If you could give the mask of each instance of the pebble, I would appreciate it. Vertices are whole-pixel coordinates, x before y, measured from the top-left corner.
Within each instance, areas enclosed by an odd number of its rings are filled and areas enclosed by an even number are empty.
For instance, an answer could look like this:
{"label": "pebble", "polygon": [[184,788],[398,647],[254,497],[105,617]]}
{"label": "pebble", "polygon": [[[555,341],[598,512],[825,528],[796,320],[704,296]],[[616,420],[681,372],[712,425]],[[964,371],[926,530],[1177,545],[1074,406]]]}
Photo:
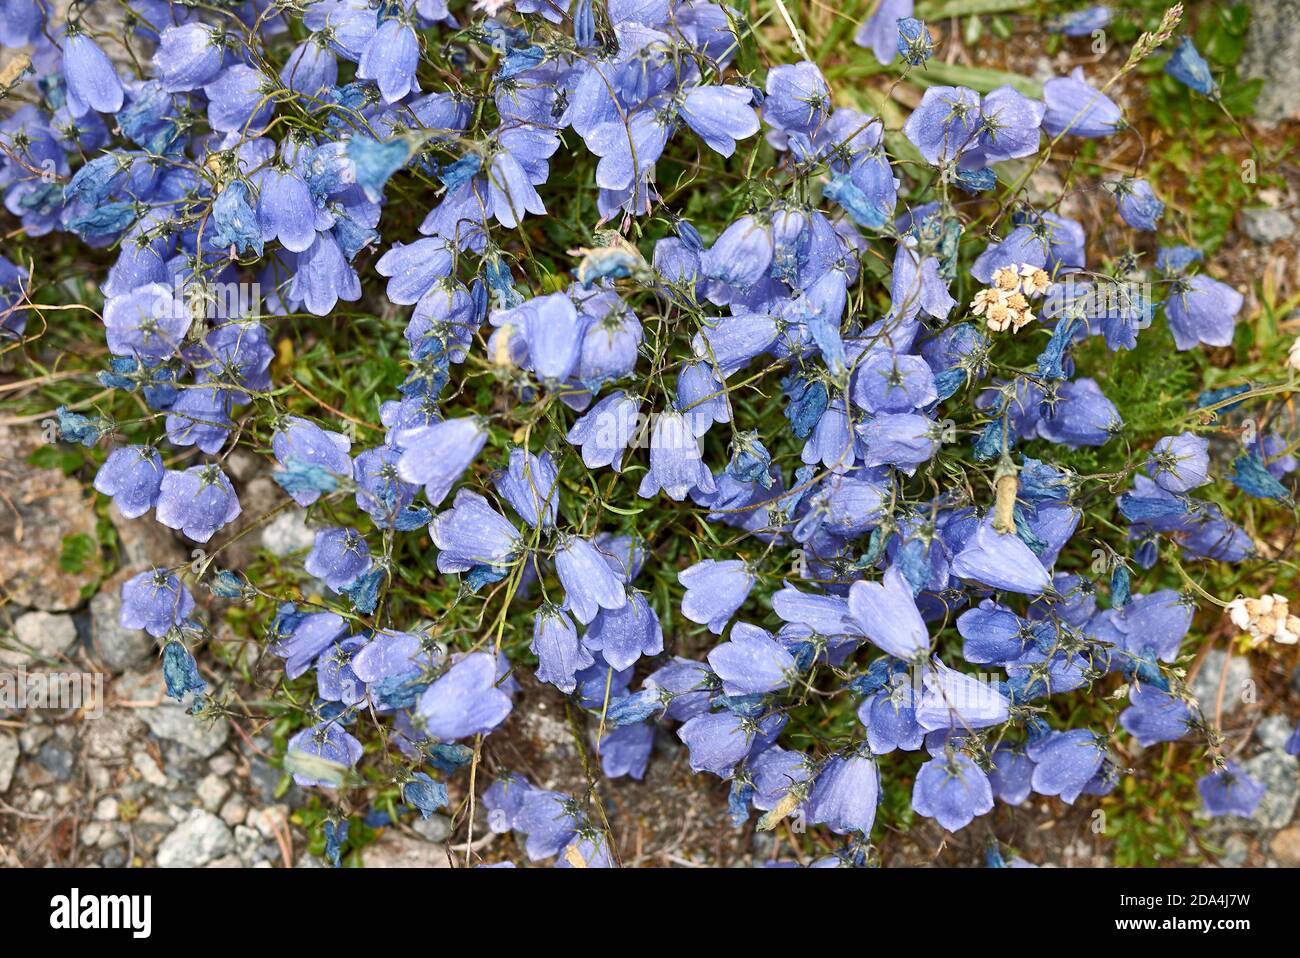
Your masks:
{"label": "pebble", "polygon": [[70,748],[57,741],[48,741],[41,748],[36,757],[37,762],[59,782],[67,782],[72,776],[75,763],[75,756]]}
{"label": "pebble", "polygon": [[363,850],[362,857],[367,868],[450,868],[446,850],[443,846],[389,831],[376,842]]}
{"label": "pebble", "polygon": [[20,751],[18,738],[8,731],[0,730],[0,794],[7,792],[16,769]]}
{"label": "pebble", "polygon": [[1256,243],[1267,245],[1291,237],[1295,231],[1295,223],[1288,214],[1280,210],[1265,207],[1265,208],[1242,210],[1241,215],[1242,227],[1247,236]]}
{"label": "pebble", "polygon": [[94,819],[101,822],[116,821],[119,817],[120,808],[117,800],[110,796],[102,799],[97,803],[93,815]]}
{"label": "pebble", "polygon": [[244,822],[248,814],[248,807],[242,795],[235,793],[223,805],[220,812],[220,816],[225,823],[233,827]]}
{"label": "pebble", "polygon": [[18,648],[0,649],[0,664],[13,668],[26,668],[36,664],[55,663],[76,643],[77,637],[76,625],[70,615],[38,611],[32,611],[20,616],[14,623],[14,635]]}
{"label": "pebble", "polygon": [[1270,850],[1272,855],[1279,865],[1283,867],[1300,867],[1300,825],[1292,825],[1275,834],[1271,841]]}
{"label": "pebble", "polygon": [[220,776],[214,773],[206,776],[200,781],[196,789],[197,795],[204,808],[211,812],[218,812],[230,791],[230,785]]}
{"label": "pebble", "polygon": [[1287,717],[1279,715],[1270,715],[1261,719],[1257,725],[1254,733],[1259,742],[1267,749],[1284,749],[1295,727]]}
{"label": "pebble", "polygon": [[186,819],[168,834],[157,851],[156,862],[159,867],[200,867],[213,860],[232,853],[236,849],[235,839],[227,825],[214,815],[203,810],[193,810]]}
{"label": "pebble", "polygon": [[411,822],[411,828],[426,841],[436,843],[443,843],[450,837],[452,828],[450,819],[443,815],[434,813],[427,819],[420,817]]}
{"label": "pebble", "polygon": [[1243,769],[1254,778],[1264,784],[1266,791],[1251,819],[1258,827],[1268,830],[1274,830],[1286,827],[1294,817],[1300,795],[1300,780],[1297,776],[1297,759],[1279,750],[1271,750],[1262,753],[1243,763]]}
{"label": "pebble", "polygon": [[305,510],[287,510],[279,515],[264,528],[261,537],[262,546],[274,555],[282,558],[296,552],[309,550],[314,546],[315,534],[307,525],[305,519]]}
{"label": "pebble", "polygon": [[286,827],[288,818],[288,806],[278,804],[249,810],[245,823],[254,829],[264,838],[275,840],[278,828],[281,832]]}
{"label": "pebble", "polygon": [[132,755],[132,766],[146,782],[156,787],[166,787],[169,780],[161,768],[151,755],[143,749],[136,749]]}

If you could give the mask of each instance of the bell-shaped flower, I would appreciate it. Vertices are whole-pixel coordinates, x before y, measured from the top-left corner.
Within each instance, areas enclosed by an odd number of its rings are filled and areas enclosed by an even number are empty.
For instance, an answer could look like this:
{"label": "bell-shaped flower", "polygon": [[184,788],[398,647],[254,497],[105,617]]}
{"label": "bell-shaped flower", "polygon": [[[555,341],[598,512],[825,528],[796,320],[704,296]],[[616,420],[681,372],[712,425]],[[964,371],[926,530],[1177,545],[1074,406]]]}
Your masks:
{"label": "bell-shaped flower", "polygon": [[708,625],[711,632],[721,634],[727,623],[744,602],[755,582],[755,577],[743,560],[715,560],[708,559],[697,563],[679,573],[678,580],[686,589],[681,608],[683,616],[690,621]]}
{"label": "bell-shaped flower", "polygon": [[467,655],[429,686],[420,698],[417,710],[429,735],[443,742],[449,742],[477,734],[490,732],[506,718],[512,708],[509,694],[497,687],[497,667],[492,654],[476,652]]}

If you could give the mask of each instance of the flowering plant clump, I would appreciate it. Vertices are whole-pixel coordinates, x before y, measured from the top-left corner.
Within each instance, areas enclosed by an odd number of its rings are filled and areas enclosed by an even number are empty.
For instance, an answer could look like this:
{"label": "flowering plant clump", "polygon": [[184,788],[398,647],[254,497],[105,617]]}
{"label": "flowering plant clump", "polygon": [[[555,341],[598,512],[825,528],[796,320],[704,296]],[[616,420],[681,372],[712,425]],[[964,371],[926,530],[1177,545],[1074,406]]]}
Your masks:
{"label": "flowering plant clump", "polygon": [[[675,735],[695,772],[722,781],[733,824],[767,830],[796,817],[818,840],[818,865],[876,861],[877,811],[901,789],[912,814],[957,832],[1001,803],[1110,794],[1127,768],[1115,743],[1199,742],[1207,810],[1242,813],[1260,794],[1223,755],[1221,735],[1188,692],[1184,657],[1197,606],[1216,602],[1256,638],[1296,642],[1284,597],[1217,601],[1192,576],[1197,564],[1236,564],[1247,574],[1276,558],[1223,504],[1292,510],[1295,440],[1271,428],[1244,430],[1245,412],[1296,386],[1280,363],[1272,380],[1180,397],[1166,433],[1133,435],[1110,391],[1108,365],[1120,352],[1230,346],[1244,297],[1183,244],[1159,244],[1152,268],[1128,251],[1093,262],[1083,225],[1028,194],[1027,182],[1060,149],[1131,132],[1106,80],[1077,70],[1034,89],[929,85],[907,119],[850,106],[811,59],[763,63],[745,13],[707,0],[521,0],[449,6],[441,0],[194,3],[130,0],[97,27],[80,4],[61,22],[39,0],[13,0],[0,16],[0,43],[31,50],[0,128],[4,203],[29,238],[69,231],[108,258],[100,316],[109,355],[91,399],[56,412],[61,439],[104,450],[93,486],[132,522],[159,522],[202,549],[192,565],[143,571],[122,586],[122,624],[157,638],[167,690],[199,716],[251,714],[198,667],[212,641],[195,597],[243,625],[284,668],[273,715],[291,718],[284,767],[324,797],[323,843],[336,864],[368,799],[388,787],[422,816],[446,807],[473,842],[476,814],[492,833],[516,833],[525,858],[581,868],[619,862],[599,779],[644,775],[658,732]],[[550,685],[595,755],[586,790],[559,792],[510,773],[488,780],[483,757],[521,700],[521,678]],[[272,460],[274,481],[307,516],[315,541],[300,563],[233,565],[244,531],[275,516],[249,516],[228,463],[237,448]],[[294,376],[295,346],[306,335],[396,340],[405,337],[386,374],[328,403]],[[856,39],[881,61],[922,73],[936,41],[909,1],[882,0]],[[34,342],[46,321],[30,294],[42,262],[0,258],[2,326],[12,344]],[[1087,187],[1114,196],[1115,229],[1133,241],[1159,228],[1165,206],[1139,171]],[[1100,727],[1070,727],[1070,701],[1126,689],[1117,718]],[[1169,72],[1208,96],[1214,81],[1184,37]],[[1136,45],[1121,75],[1175,40],[1178,7]],[[1085,36],[1111,15],[1095,7],[1058,27]],[[1210,439],[1242,435],[1239,454]]]}

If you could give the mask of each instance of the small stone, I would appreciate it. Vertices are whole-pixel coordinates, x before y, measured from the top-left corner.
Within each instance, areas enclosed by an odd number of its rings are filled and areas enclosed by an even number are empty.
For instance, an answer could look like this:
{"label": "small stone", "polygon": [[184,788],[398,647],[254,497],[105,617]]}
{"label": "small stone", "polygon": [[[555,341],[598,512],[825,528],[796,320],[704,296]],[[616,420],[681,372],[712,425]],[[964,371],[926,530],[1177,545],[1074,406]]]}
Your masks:
{"label": "small stone", "polygon": [[1271,750],[1262,753],[1244,763],[1242,767],[1247,773],[1265,786],[1265,794],[1250,819],[1261,829],[1274,830],[1286,827],[1294,817],[1300,795],[1300,780],[1297,776],[1297,759],[1279,750]]}
{"label": "small stone", "polygon": [[246,823],[253,828],[262,836],[269,839],[275,839],[278,831],[282,832],[287,825],[288,815],[288,807],[281,804],[250,810],[246,819]]}
{"label": "small stone", "polygon": [[158,707],[139,709],[140,717],[156,737],[174,742],[204,758],[212,755],[223,747],[229,735],[229,723],[224,717],[213,720],[190,715],[182,704],[169,699],[162,702]]}
{"label": "small stone", "polygon": [[0,794],[5,793],[10,786],[20,753],[18,738],[8,731],[0,730]]}
{"label": "small stone", "polygon": [[261,538],[262,546],[274,555],[282,558],[296,552],[311,550],[314,544],[315,534],[307,525],[305,519],[305,510],[287,510],[279,515],[264,528]]}
{"label": "small stone", "polygon": [[427,819],[420,817],[415,818],[411,823],[411,828],[426,841],[440,844],[446,841],[451,834],[452,829],[450,820],[446,816],[434,813]]}
{"label": "small stone", "polygon": [[223,778],[215,774],[209,774],[200,781],[196,789],[197,795],[204,808],[211,812],[217,812],[230,791],[230,787]]}
{"label": "small stone", "polygon": [[12,668],[27,668],[37,664],[55,664],[76,643],[77,631],[72,616],[41,611],[33,611],[20,616],[14,623],[13,648],[0,648],[0,664]]}
{"label": "small stone", "polygon": [[47,725],[41,725],[33,723],[25,726],[19,733],[19,742],[21,750],[24,754],[35,754],[43,743],[53,734],[53,730]]}
{"label": "small stone", "polygon": [[118,673],[137,667],[147,662],[154,652],[155,642],[144,630],[123,628],[120,624],[121,604],[119,577],[113,577],[89,603],[92,642],[99,660],[113,672]]}
{"label": "small stone", "polygon": [[228,753],[214,756],[209,763],[209,767],[212,773],[219,776],[227,776],[234,770],[236,762],[234,757]]}
{"label": "small stone", "polygon": [[97,803],[94,811],[93,816],[96,821],[116,821],[119,816],[119,803],[114,797],[105,797]]}
{"label": "small stone", "polygon": [[251,863],[256,860],[258,852],[262,844],[262,838],[256,829],[243,825],[234,827],[234,836],[237,853],[241,860],[247,863]]}
{"label": "small stone", "polygon": [[109,508],[109,516],[119,539],[125,567],[133,574],[153,568],[168,568],[178,566],[187,561],[188,554],[173,531],[148,517],[133,519],[124,518],[114,503]]}
{"label": "small stone", "polygon": [[1288,214],[1280,210],[1265,207],[1241,211],[1242,228],[1248,237],[1256,243],[1267,245],[1289,238],[1295,231],[1295,223]]}
{"label": "small stone", "polygon": [[1270,850],[1272,855],[1281,867],[1300,867],[1300,825],[1292,825],[1274,834],[1271,841]]}
{"label": "small stone", "polygon": [[1294,726],[1287,717],[1279,715],[1271,715],[1261,719],[1255,729],[1255,735],[1259,742],[1267,749],[1283,749],[1294,730]]}
{"label": "small stone", "polygon": [[450,868],[446,850],[443,846],[389,831],[376,842],[363,850],[362,857],[367,868]]}
{"label": "small stone", "polygon": [[1222,705],[1222,714],[1226,716],[1236,711],[1255,688],[1250,662],[1242,656],[1233,656],[1227,665],[1227,679],[1223,679],[1226,654],[1223,650],[1215,649],[1207,655],[1193,681],[1191,691],[1206,718],[1214,721],[1221,683],[1223,688]]}
{"label": "small stone", "polygon": [[75,761],[75,756],[70,748],[56,741],[49,741],[42,747],[37,755],[37,762],[59,782],[66,782],[72,777]]}
{"label": "small stone", "polygon": [[243,823],[246,819],[248,812],[247,805],[242,796],[238,792],[229,798],[221,808],[220,816],[227,825],[233,826]]}
{"label": "small stone", "polygon": [[1249,843],[1244,837],[1238,834],[1232,834],[1225,839],[1223,853],[1219,856],[1219,861],[1222,866],[1230,868],[1239,868],[1245,865],[1249,855]]}
{"label": "small stone", "polygon": [[105,824],[95,821],[84,824],[80,832],[80,841],[86,847],[94,847],[100,839]]}
{"label": "small stone", "polygon": [[151,755],[143,749],[137,749],[132,756],[132,766],[141,776],[147,782],[151,785],[161,788],[168,785],[168,778]]}
{"label": "small stone", "polygon": [[209,868],[242,868],[246,866],[237,854],[230,854],[214,860],[210,862],[204,867]]}
{"label": "small stone", "polygon": [[229,828],[216,816],[201,810],[195,810],[164,839],[155,857],[158,867],[200,867],[212,861],[235,851],[235,840]]}
{"label": "small stone", "polygon": [[100,864],[105,868],[122,868],[127,862],[127,854],[126,849],[119,845],[105,851],[101,858]]}

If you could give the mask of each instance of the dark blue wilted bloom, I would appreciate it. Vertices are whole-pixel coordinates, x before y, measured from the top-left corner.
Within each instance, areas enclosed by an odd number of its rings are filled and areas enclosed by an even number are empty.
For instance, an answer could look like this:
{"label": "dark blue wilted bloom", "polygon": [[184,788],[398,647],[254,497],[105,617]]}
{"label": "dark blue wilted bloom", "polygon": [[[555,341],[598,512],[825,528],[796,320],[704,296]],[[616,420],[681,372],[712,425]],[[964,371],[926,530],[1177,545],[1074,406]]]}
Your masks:
{"label": "dark blue wilted bloom", "polygon": [[217,29],[201,22],[194,21],[178,26],[168,26],[162,32],[153,63],[164,90],[169,93],[180,93],[198,89],[212,82],[221,70],[224,59],[224,39]]}
{"label": "dark blue wilted bloom", "polygon": [[353,528],[329,527],[317,531],[312,549],[305,561],[304,567],[308,573],[322,580],[331,591],[337,593],[368,569],[370,565],[369,549],[363,536]]}
{"label": "dark blue wilted bloom", "polygon": [[1046,107],[1042,122],[1043,130],[1053,137],[1066,133],[1071,135],[1089,138],[1108,136],[1118,131],[1123,125],[1122,112],[1115,103],[1087,82],[1081,67],[1076,67],[1069,77],[1056,77],[1044,83],[1043,94]]}
{"label": "dark blue wilted bloom", "polygon": [[121,594],[120,626],[129,629],[143,629],[154,637],[162,637],[175,625],[183,621],[193,612],[195,605],[193,598],[177,577],[162,570],[155,569],[138,574],[123,584]]}
{"label": "dark blue wilted bloom", "polygon": [[1029,745],[1027,754],[1036,764],[1032,778],[1033,791],[1043,795],[1057,795],[1068,804],[1073,804],[1100,769],[1105,758],[1105,746],[1089,729],[1075,729],[1062,732],[1053,732]]}
{"label": "dark blue wilted bloom", "polygon": [[589,624],[602,609],[622,609],[627,603],[627,596],[622,579],[614,570],[599,549],[589,540],[576,536],[569,536],[562,539],[556,548],[554,556],[556,572],[565,590],[566,597],[565,606],[584,625]]}
{"label": "dark blue wilted bloom", "polygon": [[156,505],[157,521],[170,528],[179,530],[195,542],[207,542],[217,530],[231,522],[242,512],[239,501],[229,479],[219,467],[213,464],[193,466],[183,472],[168,470],[163,477]]}
{"label": "dark blue wilted bloom", "polygon": [[342,784],[347,770],[355,766],[362,756],[363,748],[360,742],[335,722],[324,722],[300,731],[289,740],[285,765],[294,770],[294,782],[303,787],[317,785],[335,789]]}
{"label": "dark blue wilted bloom", "polygon": [[1166,205],[1156,197],[1149,183],[1143,179],[1126,179],[1113,182],[1111,187],[1116,199],[1118,210],[1125,223],[1135,229],[1155,232]]}
{"label": "dark blue wilted bloom", "polygon": [[203,693],[207,683],[199,676],[197,664],[192,654],[179,641],[171,641],[164,647],[163,660],[163,673],[166,685],[167,695],[181,701],[187,692]]}
{"label": "dark blue wilted bloom", "polygon": [[601,610],[591,624],[584,638],[585,645],[592,651],[600,651],[608,664],[618,671],[629,668],[642,656],[655,655],[663,651],[663,633],[658,617],[640,592],[627,593],[627,600],[621,608]]}
{"label": "dark blue wilted bloom", "polygon": [[1024,542],[1016,534],[1000,532],[993,527],[993,518],[989,517],[980,522],[975,532],[952,560],[952,574],[959,578],[968,579],[996,589],[1032,595],[1037,595],[1051,590],[1051,581],[1044,566]]}
{"label": "dark blue wilted bloom", "polygon": [[79,118],[92,111],[115,114],[121,109],[124,99],[124,91],[115,69],[108,57],[93,38],[74,28],[64,38],[62,57],[68,110],[74,118]]}
{"label": "dark blue wilted bloom", "polygon": [[[923,65],[933,54],[933,42],[928,29],[923,21],[910,16],[904,16],[897,20],[897,49],[905,63],[914,66]],[[910,0],[906,4],[911,7]]]}
{"label": "dark blue wilted bloom", "polygon": [[424,486],[427,498],[432,505],[440,504],[480,452],[487,441],[487,431],[481,418],[471,416],[441,421],[432,425],[401,430],[394,438],[403,451],[397,467],[399,477],[405,481]]}
{"label": "dark blue wilted bloom", "polygon": [[251,203],[247,186],[243,181],[234,180],[224,189],[213,203],[211,221],[212,231],[206,238],[215,248],[229,248],[239,255],[254,254],[259,257],[263,254],[264,243],[256,211]]}
{"label": "dark blue wilted bloom", "polygon": [[64,406],[59,406],[56,411],[58,436],[62,441],[93,447],[103,435],[112,430],[112,426],[99,417],[89,417],[70,411]]}
{"label": "dark blue wilted bloom", "polygon": [[853,584],[849,591],[848,612],[852,625],[878,647],[899,659],[914,660],[928,652],[930,643],[929,632],[917,609],[912,589],[900,569],[892,566],[886,572],[881,583],[860,581]]}
{"label": "dark blue wilted bloom", "polygon": [[96,475],[93,488],[102,493],[111,496],[115,505],[125,518],[137,518],[153,507],[157,500],[164,472],[161,455],[151,446],[130,446],[114,449]]}
{"label": "dark blue wilted bloom", "polygon": [[1257,498],[1285,501],[1291,498],[1290,491],[1270,473],[1263,459],[1256,450],[1240,456],[1235,460],[1229,477],[1232,482],[1248,494]]}
{"label": "dark blue wilted bloom", "polygon": [[417,711],[423,717],[427,733],[440,741],[452,741],[476,734],[489,732],[503,721],[512,709],[510,695],[497,686],[497,667],[492,654],[477,652],[466,655],[428,688],[420,698]]}
{"label": "dark blue wilted bloom", "polygon": [[1110,581],[1111,599],[1112,608],[1123,608],[1131,601],[1131,583],[1130,572],[1125,565],[1117,564],[1112,573]]}
{"label": "dark blue wilted bloom", "polygon": [[1144,465],[1145,472],[1152,477],[1157,485],[1168,492],[1181,494],[1209,482],[1209,442],[1188,431],[1176,436],[1167,436],[1158,440],[1153,447],[1151,457]]}
{"label": "dark blue wilted bloom", "polygon": [[740,621],[732,628],[730,640],[715,646],[708,656],[710,666],[723,682],[723,690],[727,695],[742,696],[775,691],[788,685],[795,671],[795,662],[788,652],[763,629]]}
{"label": "dark blue wilted bloom", "polygon": [[640,427],[639,401],[618,390],[601,399],[583,416],[576,421],[567,434],[568,442],[581,447],[583,463],[590,469],[611,465],[617,472],[621,472],[625,451]]}
{"label": "dark blue wilted bloom", "polygon": [[324,823],[325,848],[324,853],[328,861],[335,867],[341,867],[341,854],[348,837],[349,823],[347,819],[337,822],[328,818]]}
{"label": "dark blue wilted bloom", "polygon": [[855,751],[843,756],[836,755],[829,758],[816,777],[808,797],[807,819],[810,824],[824,824],[837,835],[852,832],[868,835],[872,828],[880,795],[880,782],[879,771],[872,756],[859,751]]}
{"label": "dark blue wilted bloom", "polygon": [[854,40],[856,45],[870,49],[881,63],[891,63],[897,52],[902,52],[906,60],[907,52],[903,47],[902,29],[899,24],[903,18],[911,18],[914,11],[914,0],[882,0],[876,6],[871,16],[864,22],[855,35]]}
{"label": "dark blue wilted bloom", "polygon": [[501,579],[520,551],[521,539],[517,529],[493,508],[484,497],[467,489],[457,491],[452,508],[437,514],[429,528],[430,535],[439,552],[437,562],[439,571],[445,573],[470,573],[478,578],[480,584]]}
{"label": "dark blue wilted bloom", "polygon": [[357,185],[361,187],[367,199],[374,203],[383,199],[385,185],[391,176],[405,165],[413,155],[415,143],[411,137],[398,137],[385,142],[380,142],[359,133],[347,141],[347,156],[355,164]]}
{"label": "dark blue wilted bloom", "polygon": [[1214,346],[1228,346],[1232,344],[1236,316],[1244,303],[1244,296],[1232,287],[1206,276],[1199,275],[1188,278],[1179,278],[1171,285],[1166,301],[1166,313],[1178,350],[1190,349],[1201,343]]}
{"label": "dark blue wilted bloom", "polygon": [[566,694],[573,692],[577,685],[576,674],[594,663],[594,658],[580,642],[574,624],[566,612],[554,605],[545,605],[534,616],[533,638],[530,649],[539,659],[536,675],[539,681],[548,682]]}
{"label": "dark blue wilted bloom", "polygon": [[607,726],[620,727],[642,722],[651,717],[665,711],[665,704],[660,690],[653,686],[647,686],[638,692],[614,697],[611,701],[605,716]]}
{"label": "dark blue wilted bloom", "polygon": [[686,589],[682,604],[682,615],[690,621],[707,625],[715,635],[722,633],[730,619],[745,601],[755,581],[755,576],[743,560],[719,560],[705,559],[678,573],[678,580]]}
{"label": "dark blue wilted bloom", "polygon": [[549,528],[555,525],[559,496],[558,474],[550,453],[544,451],[540,457],[520,448],[512,448],[508,468],[493,475],[497,491],[529,526]]}
{"label": "dark blue wilted bloom", "polygon": [[1191,89],[1213,99],[1217,99],[1219,95],[1219,86],[1211,74],[1209,65],[1197,50],[1191,37],[1183,36],[1164,67],[1166,73]]}
{"label": "dark blue wilted bloom", "polygon": [[1130,705],[1120,714],[1120,723],[1125,730],[1136,737],[1140,746],[1147,747],[1162,742],[1174,741],[1184,737],[1191,729],[1194,720],[1189,706],[1181,700],[1157,688],[1138,683],[1133,686],[1129,697]]}
{"label": "dark blue wilted bloom", "polygon": [[956,831],[966,827],[975,817],[989,813],[993,806],[993,794],[988,778],[969,756],[949,750],[926,761],[917,774],[912,793],[912,806],[916,813],[937,820],[947,831]]}
{"label": "dark blue wilted bloom", "polygon": [[1088,36],[1099,30],[1104,30],[1112,21],[1112,11],[1106,5],[1096,5],[1064,14],[1049,21],[1049,30],[1068,36]]}
{"label": "dark blue wilted bloom", "polygon": [[1211,773],[1199,779],[1197,784],[1206,811],[1213,817],[1228,815],[1247,817],[1251,816],[1263,798],[1266,790],[1264,785],[1250,776],[1236,763],[1228,761],[1225,769]]}
{"label": "dark blue wilted bloom", "polygon": [[793,374],[782,381],[782,388],[788,400],[784,414],[791,421],[791,431],[797,438],[806,439],[811,433],[826,410],[829,403],[829,392],[826,384],[816,380],[810,380]]}
{"label": "dark blue wilted bloom", "polygon": [[434,781],[426,772],[416,772],[413,778],[401,785],[403,801],[420,812],[422,819],[428,820],[436,810],[448,806],[448,795],[446,787],[443,783]]}

